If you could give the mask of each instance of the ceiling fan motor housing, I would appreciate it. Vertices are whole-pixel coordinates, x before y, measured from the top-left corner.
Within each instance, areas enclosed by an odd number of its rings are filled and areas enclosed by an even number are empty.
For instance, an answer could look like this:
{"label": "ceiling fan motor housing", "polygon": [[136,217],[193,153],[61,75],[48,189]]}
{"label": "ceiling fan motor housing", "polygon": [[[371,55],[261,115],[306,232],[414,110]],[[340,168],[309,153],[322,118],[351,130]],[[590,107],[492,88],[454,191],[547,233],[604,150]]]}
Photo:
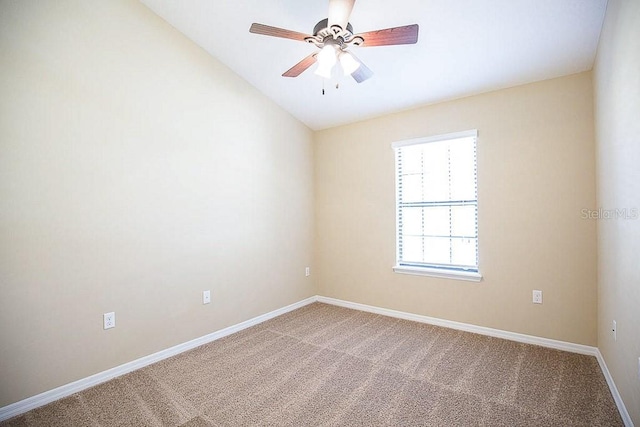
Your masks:
{"label": "ceiling fan motor housing", "polygon": [[351,24],[347,22],[347,28],[343,29],[338,25],[332,25],[329,29],[328,24],[328,18],[320,21],[315,25],[313,32],[313,36],[308,37],[304,40],[315,45],[321,49],[324,45],[333,44],[343,48],[352,44],[356,46],[360,45],[364,40],[359,36],[353,36],[353,28]]}
{"label": "ceiling fan motor housing", "polygon": [[[328,30],[336,34],[338,34],[344,30],[338,25],[332,25],[332,29],[328,29],[328,18],[327,18],[320,21],[315,25],[313,33],[314,35],[318,35],[322,30]],[[347,23],[346,31],[353,35],[353,28],[351,24]]]}

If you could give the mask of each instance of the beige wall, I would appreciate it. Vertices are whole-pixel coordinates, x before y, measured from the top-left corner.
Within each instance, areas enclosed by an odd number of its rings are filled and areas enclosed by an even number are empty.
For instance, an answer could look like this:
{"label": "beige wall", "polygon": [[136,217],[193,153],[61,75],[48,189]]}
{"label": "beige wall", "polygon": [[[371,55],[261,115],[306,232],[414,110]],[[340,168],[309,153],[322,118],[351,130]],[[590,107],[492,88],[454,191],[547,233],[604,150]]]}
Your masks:
{"label": "beige wall", "polygon": [[[609,0],[607,12],[598,50],[594,75],[596,134],[597,148],[598,206],[606,210],[640,210],[640,2],[636,0]],[[598,345],[635,425],[640,425],[640,218],[626,219],[622,218],[598,220]],[[611,328],[613,319],[617,321],[617,341],[613,339]]]}
{"label": "beige wall", "polygon": [[[320,294],[345,300],[510,331],[588,345],[596,345],[596,223],[581,219],[581,210],[595,208],[595,157],[591,74],[587,72],[430,106],[317,133],[315,138],[316,258]],[[395,198],[393,141],[460,131],[478,128],[479,259],[484,281],[476,283],[392,273],[395,256]],[[544,305],[532,305],[532,289],[544,290]]]}
{"label": "beige wall", "polygon": [[[49,1],[3,1],[0,9],[0,407],[315,295],[312,278],[304,278],[304,267],[311,264],[313,231],[312,132],[136,1],[53,0]],[[116,311],[117,328],[103,331],[102,313]],[[202,290],[211,289],[214,302],[202,306]]]}

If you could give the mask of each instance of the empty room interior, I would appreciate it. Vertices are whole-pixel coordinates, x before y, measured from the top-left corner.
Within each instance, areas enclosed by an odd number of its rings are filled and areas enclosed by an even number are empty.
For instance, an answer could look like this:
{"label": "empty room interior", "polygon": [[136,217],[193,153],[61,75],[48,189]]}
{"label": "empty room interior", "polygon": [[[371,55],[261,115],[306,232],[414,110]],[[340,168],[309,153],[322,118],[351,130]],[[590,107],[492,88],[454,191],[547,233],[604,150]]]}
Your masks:
{"label": "empty room interior", "polygon": [[160,0],[0,0],[0,425],[173,425],[177,426],[290,425],[640,425],[640,1],[636,0],[445,0],[183,1]]}

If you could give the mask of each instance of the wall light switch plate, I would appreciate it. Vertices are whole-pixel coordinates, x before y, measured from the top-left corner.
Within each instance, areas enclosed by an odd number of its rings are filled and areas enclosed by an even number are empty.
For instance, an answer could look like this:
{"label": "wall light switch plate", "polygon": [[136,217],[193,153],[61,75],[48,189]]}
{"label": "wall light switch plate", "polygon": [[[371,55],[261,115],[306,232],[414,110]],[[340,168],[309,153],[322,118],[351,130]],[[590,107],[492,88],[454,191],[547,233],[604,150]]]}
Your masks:
{"label": "wall light switch plate", "polygon": [[203,304],[209,304],[211,301],[211,295],[210,290],[205,290],[207,291],[203,291]]}
{"label": "wall light switch plate", "polygon": [[310,276],[310,267],[306,267],[305,270],[305,275],[306,277]]}

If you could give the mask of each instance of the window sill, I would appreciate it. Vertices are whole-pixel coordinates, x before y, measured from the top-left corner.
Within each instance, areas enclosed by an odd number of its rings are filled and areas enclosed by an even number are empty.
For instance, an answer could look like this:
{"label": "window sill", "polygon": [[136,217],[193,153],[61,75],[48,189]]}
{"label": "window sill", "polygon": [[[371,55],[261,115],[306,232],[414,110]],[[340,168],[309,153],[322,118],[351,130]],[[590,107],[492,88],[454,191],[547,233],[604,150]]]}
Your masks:
{"label": "window sill", "polygon": [[426,276],[441,278],[478,282],[482,281],[482,275],[478,272],[470,272],[464,271],[448,270],[433,268],[419,267],[401,266],[395,265],[392,270],[396,273]]}

